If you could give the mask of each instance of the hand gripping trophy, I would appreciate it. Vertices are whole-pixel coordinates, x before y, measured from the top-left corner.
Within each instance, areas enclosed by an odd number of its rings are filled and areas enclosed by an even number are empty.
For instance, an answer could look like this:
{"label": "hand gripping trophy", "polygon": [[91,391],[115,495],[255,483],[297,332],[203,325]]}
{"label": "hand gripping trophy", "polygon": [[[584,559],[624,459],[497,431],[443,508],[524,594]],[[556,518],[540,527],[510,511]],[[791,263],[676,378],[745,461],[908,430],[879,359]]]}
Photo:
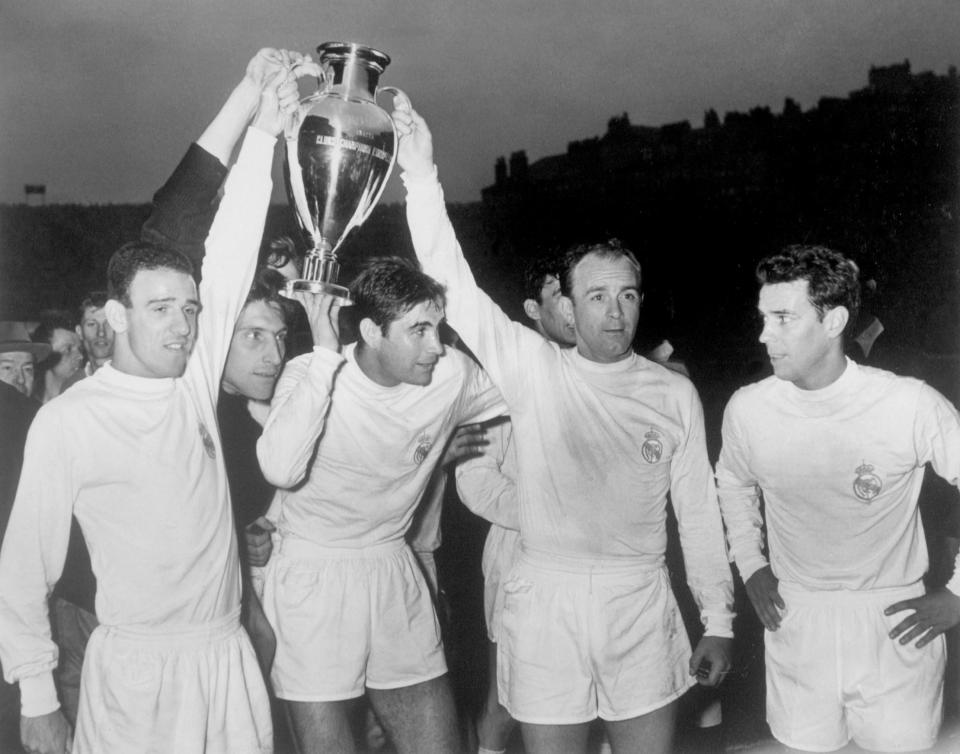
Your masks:
{"label": "hand gripping trophy", "polygon": [[350,303],[349,288],[338,284],[339,267],[337,250],[350,231],[365,221],[380,198],[395,162],[398,139],[395,126],[389,114],[376,104],[376,96],[383,91],[400,94],[398,88],[378,86],[379,78],[390,61],[389,56],[366,46],[351,43],[327,42],[317,48],[323,78],[320,90],[303,100],[286,133],[286,171],[288,194],[298,220],[311,243],[305,259],[302,278],[287,282],[287,293],[302,291],[331,293]]}

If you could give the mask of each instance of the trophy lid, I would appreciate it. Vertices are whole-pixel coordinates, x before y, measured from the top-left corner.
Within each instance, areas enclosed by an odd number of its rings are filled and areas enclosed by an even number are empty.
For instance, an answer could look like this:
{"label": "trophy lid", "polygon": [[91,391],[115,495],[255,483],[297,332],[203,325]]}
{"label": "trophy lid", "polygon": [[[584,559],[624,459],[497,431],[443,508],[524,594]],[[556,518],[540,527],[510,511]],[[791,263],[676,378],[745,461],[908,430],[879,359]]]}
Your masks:
{"label": "trophy lid", "polygon": [[321,63],[340,59],[355,58],[370,64],[378,69],[381,74],[391,60],[390,56],[373,48],[361,44],[344,42],[327,42],[317,46],[317,52]]}

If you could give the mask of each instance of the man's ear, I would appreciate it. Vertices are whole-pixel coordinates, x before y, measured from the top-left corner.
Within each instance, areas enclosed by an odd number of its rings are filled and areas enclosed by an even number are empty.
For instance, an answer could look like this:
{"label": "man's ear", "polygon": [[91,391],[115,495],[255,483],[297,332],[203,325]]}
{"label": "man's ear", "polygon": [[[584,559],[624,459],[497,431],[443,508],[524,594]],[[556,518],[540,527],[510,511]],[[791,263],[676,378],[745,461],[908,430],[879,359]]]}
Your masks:
{"label": "man's ear", "polygon": [[113,330],[118,333],[127,331],[128,327],[127,312],[126,308],[118,301],[114,299],[110,299],[104,304],[104,309],[108,322]]}
{"label": "man's ear", "polygon": [[383,337],[382,329],[371,318],[365,317],[360,321],[359,328],[360,337],[366,345],[373,347],[378,346]]}
{"label": "man's ear", "polygon": [[528,298],[523,301],[523,308],[526,316],[532,320],[537,321],[541,320],[539,304],[533,299]]}
{"label": "man's ear", "polygon": [[844,306],[837,306],[825,313],[824,318],[824,323],[829,337],[836,338],[841,337],[845,327],[849,320],[849,310]]}
{"label": "man's ear", "polygon": [[567,324],[572,327],[575,327],[573,300],[566,296],[561,296],[558,303],[560,312]]}

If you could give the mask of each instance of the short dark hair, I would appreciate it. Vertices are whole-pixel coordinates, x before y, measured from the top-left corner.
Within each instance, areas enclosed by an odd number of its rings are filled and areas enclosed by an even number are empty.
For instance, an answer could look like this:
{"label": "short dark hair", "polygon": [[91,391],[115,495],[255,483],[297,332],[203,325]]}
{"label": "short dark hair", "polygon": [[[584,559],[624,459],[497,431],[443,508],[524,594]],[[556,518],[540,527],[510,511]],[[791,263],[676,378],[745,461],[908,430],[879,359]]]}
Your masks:
{"label": "short dark hair", "polygon": [[301,264],[303,255],[299,253],[293,239],[286,235],[281,235],[262,242],[258,257],[258,266],[267,266],[280,269],[292,261],[299,268]]}
{"label": "short dark hair", "polygon": [[96,291],[89,291],[84,297],[79,305],[77,314],[79,322],[81,325],[88,309],[98,310],[104,307],[109,297],[106,291],[98,290]]}
{"label": "short dark hair", "polygon": [[445,305],[445,287],[423,272],[417,264],[405,258],[397,257],[372,258],[349,287],[354,301],[353,316],[357,325],[365,318],[369,318],[386,334],[388,326],[420,303],[432,302],[442,309]]}
{"label": "short dark hair", "polygon": [[32,334],[31,339],[35,342],[51,342],[54,330],[61,329],[73,332],[77,323],[69,311],[58,309],[49,309],[41,312],[39,319],[39,324]]}
{"label": "short dark hair", "polygon": [[548,277],[554,277],[560,282],[562,266],[562,259],[557,253],[546,253],[537,256],[528,262],[523,271],[522,284],[522,295],[524,300],[532,299],[542,305],[542,289]]}
{"label": "short dark hair", "polygon": [[781,252],[762,259],[756,267],[756,280],[762,285],[793,282],[803,280],[808,283],[808,298],[821,321],[827,310],[840,306],[845,307],[849,313],[848,326],[857,320],[860,302],[859,269],[855,263],[838,252],[823,246],[798,244],[785,247]]}
{"label": "short dark hair", "polygon": [[[58,309],[50,309],[41,312],[38,325],[31,335],[31,341],[52,344],[53,333],[58,328],[74,334],[76,322],[69,311]],[[44,359],[36,364],[37,368],[42,372],[55,366],[62,359],[62,354],[56,351],[52,351]]]}
{"label": "short dark hair", "polygon": [[243,306],[260,301],[277,306],[280,310],[285,323],[289,323],[292,319],[297,304],[280,294],[286,283],[284,276],[271,266],[263,266],[258,269]]}
{"label": "short dark hair", "polygon": [[616,238],[611,238],[604,241],[588,243],[578,243],[566,248],[562,256],[562,263],[561,292],[569,298],[572,294],[572,278],[574,270],[581,260],[588,255],[593,254],[601,258],[614,259],[624,258],[628,260],[636,272],[638,289],[641,284],[642,271],[640,263],[634,253],[626,247]]}
{"label": "short dark hair", "polygon": [[129,288],[137,273],[144,270],[169,269],[193,276],[193,266],[188,258],[178,251],[148,242],[136,241],[124,245],[111,256],[107,271],[109,298],[117,300],[125,306],[130,308]]}

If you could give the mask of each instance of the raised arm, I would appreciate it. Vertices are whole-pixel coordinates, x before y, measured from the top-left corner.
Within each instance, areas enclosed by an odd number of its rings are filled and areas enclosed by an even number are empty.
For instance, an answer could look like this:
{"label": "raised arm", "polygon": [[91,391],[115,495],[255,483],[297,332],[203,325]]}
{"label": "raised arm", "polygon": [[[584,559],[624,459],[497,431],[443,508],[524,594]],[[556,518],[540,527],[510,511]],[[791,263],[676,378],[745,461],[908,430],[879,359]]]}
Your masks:
{"label": "raised arm", "polygon": [[[240,83],[234,88],[219,111],[195,143],[191,144],[183,158],[166,182],[154,195],[152,210],[140,233],[143,240],[178,250],[191,260],[199,277],[204,251],[204,245],[218,207],[218,193],[227,174],[227,166],[245,130],[257,111],[262,91],[269,77],[269,71],[291,65],[291,54],[279,50],[261,49],[251,60]],[[305,64],[308,60],[296,54],[296,62]]]}
{"label": "raised arm", "polygon": [[304,306],[314,342],[313,353],[303,355],[287,363],[275,389],[270,411],[257,445],[257,455],[265,480],[280,488],[291,488],[306,478],[315,446],[325,426],[337,374],[345,362],[340,350],[338,323],[340,299],[327,294],[297,293],[293,296]]}
{"label": "raised arm", "polygon": [[258,55],[251,64],[253,72],[262,80],[257,110],[251,126],[247,129],[237,161],[226,181],[223,199],[206,242],[206,252],[201,273],[200,296],[203,311],[199,319],[196,350],[188,365],[188,374],[193,380],[200,374],[211,396],[215,399],[235,323],[248,291],[254,273],[272,185],[270,174],[276,139],[299,103],[295,77],[298,70],[307,71],[311,63],[295,69],[264,60]]}
{"label": "raised arm", "polygon": [[399,131],[398,163],[403,171],[402,178],[407,191],[407,219],[415,252],[425,271],[447,287],[447,318],[482,364],[510,403],[514,382],[524,373],[524,364],[534,349],[543,345],[542,337],[530,329],[511,320],[477,285],[463,254],[446,211],[443,194],[433,162],[432,136],[423,118],[413,110],[405,99],[399,97],[393,117]]}

